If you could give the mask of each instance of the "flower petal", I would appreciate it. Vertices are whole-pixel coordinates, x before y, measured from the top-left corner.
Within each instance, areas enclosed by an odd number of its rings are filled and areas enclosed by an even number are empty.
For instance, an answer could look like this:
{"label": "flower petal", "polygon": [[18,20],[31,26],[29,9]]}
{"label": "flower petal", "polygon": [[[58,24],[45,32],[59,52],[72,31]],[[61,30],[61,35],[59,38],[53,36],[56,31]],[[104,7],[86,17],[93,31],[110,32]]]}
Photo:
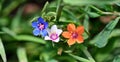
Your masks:
{"label": "flower petal", "polygon": [[45,29],[41,31],[40,32],[40,33],[44,38],[47,34],[47,30]]}
{"label": "flower petal", "polygon": [[77,43],[83,43],[84,41],[84,40],[82,36],[78,36],[77,40],[76,38]]}
{"label": "flower petal", "polygon": [[33,30],[33,34],[36,36],[38,36],[40,34],[40,30],[36,28],[36,29]]}
{"label": "flower petal", "polygon": [[47,36],[45,36],[44,40],[52,40]]}
{"label": "flower petal", "polygon": [[68,45],[71,45],[75,44],[76,41],[74,41],[76,40],[71,38],[67,41]]}
{"label": "flower petal", "polygon": [[32,26],[33,28],[37,28],[37,24],[39,23],[36,22],[32,22]]}
{"label": "flower petal", "polygon": [[38,19],[38,23],[44,23],[44,19],[40,17]]}
{"label": "flower petal", "polygon": [[45,28],[45,29],[48,28],[48,22],[44,22]]}
{"label": "flower petal", "polygon": [[67,29],[69,32],[76,30],[75,29],[75,25],[73,24],[68,24]]}
{"label": "flower petal", "polygon": [[62,34],[62,36],[66,38],[70,38],[71,36],[71,35],[68,31],[64,31]]}
{"label": "flower petal", "polygon": [[80,34],[84,33],[84,27],[82,26],[78,26],[76,31]]}
{"label": "flower petal", "polygon": [[51,32],[57,32],[57,26],[55,25],[54,24],[51,28]]}
{"label": "flower petal", "polygon": [[61,29],[57,29],[57,32],[55,32],[59,35],[58,36],[62,33],[62,30]]}
{"label": "flower petal", "polygon": [[55,40],[52,41],[54,42],[59,42],[59,37]]}

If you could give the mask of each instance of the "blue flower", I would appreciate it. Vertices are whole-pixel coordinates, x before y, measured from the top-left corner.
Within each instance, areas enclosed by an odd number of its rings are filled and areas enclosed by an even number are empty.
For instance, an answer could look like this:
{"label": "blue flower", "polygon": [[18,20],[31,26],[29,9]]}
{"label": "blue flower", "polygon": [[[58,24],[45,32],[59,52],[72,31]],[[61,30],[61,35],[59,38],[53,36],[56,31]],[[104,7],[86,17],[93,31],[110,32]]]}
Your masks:
{"label": "blue flower", "polygon": [[35,36],[42,35],[44,38],[47,34],[48,23],[44,21],[44,19],[40,17],[39,17],[37,21],[35,22],[36,21],[32,22],[32,27],[34,28],[33,33]]}

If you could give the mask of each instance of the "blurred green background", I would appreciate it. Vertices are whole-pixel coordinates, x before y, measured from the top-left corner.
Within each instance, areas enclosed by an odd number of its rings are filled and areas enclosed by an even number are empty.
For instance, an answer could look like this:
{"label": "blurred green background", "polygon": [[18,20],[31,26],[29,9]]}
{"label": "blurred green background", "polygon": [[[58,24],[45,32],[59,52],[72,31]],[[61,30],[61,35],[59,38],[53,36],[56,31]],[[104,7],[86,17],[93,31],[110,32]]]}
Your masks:
{"label": "blurred green background", "polygon": [[[120,23],[118,19],[120,15],[120,1],[118,0],[96,0],[90,1],[84,0],[74,0],[76,1],[64,0],[61,4],[60,0],[0,0],[0,38],[2,43],[4,47],[0,46],[0,53],[2,57],[0,58],[0,62],[3,62],[2,58],[4,58],[4,61],[6,61],[3,50],[5,49],[6,56],[7,58],[7,62],[80,62],[78,56],[85,58],[87,58],[83,53],[81,49],[80,48],[79,44],[74,45],[70,47],[67,44],[63,37],[59,43],[54,43],[54,47],[52,42],[50,41],[46,41],[40,37],[35,37],[32,33],[33,28],[31,26],[31,22],[36,20],[37,17],[42,17],[48,22],[50,26],[54,24],[57,24],[60,29],[61,27],[64,31],[65,30],[68,23],[74,23],[78,26],[79,25],[83,25],[85,28],[85,32],[83,35],[85,40],[84,44],[95,60],[97,62],[117,62],[116,58],[120,58]],[[55,20],[59,18],[59,21]],[[74,55],[69,55],[68,53],[72,54]],[[58,11],[58,10],[62,10],[63,11]],[[95,41],[96,43],[93,42]],[[119,59],[118,62],[120,61]]]}

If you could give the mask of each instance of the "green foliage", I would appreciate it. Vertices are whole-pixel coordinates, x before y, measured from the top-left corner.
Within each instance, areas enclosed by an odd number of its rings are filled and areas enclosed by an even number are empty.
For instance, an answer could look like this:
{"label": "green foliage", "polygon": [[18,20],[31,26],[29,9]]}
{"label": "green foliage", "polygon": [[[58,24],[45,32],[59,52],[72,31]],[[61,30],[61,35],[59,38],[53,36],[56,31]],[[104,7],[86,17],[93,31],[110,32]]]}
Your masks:
{"label": "green foliage", "polygon": [[[109,4],[113,4],[119,2],[119,0],[74,0],[74,2],[69,0],[65,0],[63,1],[67,4],[79,6],[84,5],[91,5],[89,4],[99,5]],[[98,4],[98,3],[99,3],[100,4]]]}
{"label": "green foliage", "polygon": [[4,46],[3,46],[1,38],[0,39],[0,54],[4,62],[7,62],[5,51]]}
{"label": "green foliage", "polygon": [[[120,5],[120,1],[118,0],[54,0],[50,0],[45,3],[45,1],[43,0],[29,0],[31,1],[25,0],[0,0],[0,54],[2,58],[2,60],[0,58],[0,62],[2,61],[7,62],[34,62],[113,62],[120,62],[120,55],[119,51],[120,47],[120,23],[119,21],[120,17],[120,8],[119,10]],[[67,26],[69,23],[73,23],[77,26],[84,26],[84,31],[85,29],[83,36],[85,41],[81,44],[77,44],[77,43],[71,46],[67,46],[67,41],[68,39],[63,38],[61,34],[60,37],[61,38],[59,43],[55,43],[51,41],[45,41],[43,37],[39,36],[34,36],[32,32],[33,30],[32,25],[31,27],[31,22],[36,21],[38,17],[42,17],[45,21],[49,23],[49,28],[54,24],[55,24],[61,29],[65,31],[67,30]],[[29,11],[35,11],[33,10],[38,10],[33,13],[29,13]],[[105,21],[106,23],[103,22]],[[8,57],[7,59],[5,58]]]}
{"label": "green foliage", "polygon": [[119,55],[114,58],[113,62],[120,62],[120,56]]}
{"label": "green foliage", "polygon": [[109,21],[109,25],[108,23],[105,28],[90,42],[93,42],[95,45],[96,46],[100,48],[104,47],[107,43],[109,37],[112,31],[117,24],[120,18],[119,16],[118,18],[117,18],[114,20],[110,22]]}
{"label": "green foliage", "polygon": [[17,53],[19,61],[20,62],[28,62],[26,54],[26,50],[23,48],[21,47],[17,49]]}

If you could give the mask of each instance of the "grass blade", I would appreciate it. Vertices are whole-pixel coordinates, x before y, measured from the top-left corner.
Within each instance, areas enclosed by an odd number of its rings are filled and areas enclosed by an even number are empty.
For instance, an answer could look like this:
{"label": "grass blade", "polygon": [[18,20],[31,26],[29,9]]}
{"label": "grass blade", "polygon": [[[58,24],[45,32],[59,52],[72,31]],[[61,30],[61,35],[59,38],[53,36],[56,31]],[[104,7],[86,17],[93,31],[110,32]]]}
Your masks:
{"label": "grass blade", "polygon": [[17,54],[19,62],[28,62],[26,52],[27,51],[23,48],[18,48],[17,50]]}
{"label": "grass blade", "polygon": [[46,42],[46,41],[36,37],[28,35],[20,35],[16,36],[16,39],[20,41],[28,41],[35,42],[43,44],[47,43]]}
{"label": "grass blade", "polygon": [[0,37],[0,54],[4,62],[7,62],[6,56],[3,44],[2,45],[2,41]]}

